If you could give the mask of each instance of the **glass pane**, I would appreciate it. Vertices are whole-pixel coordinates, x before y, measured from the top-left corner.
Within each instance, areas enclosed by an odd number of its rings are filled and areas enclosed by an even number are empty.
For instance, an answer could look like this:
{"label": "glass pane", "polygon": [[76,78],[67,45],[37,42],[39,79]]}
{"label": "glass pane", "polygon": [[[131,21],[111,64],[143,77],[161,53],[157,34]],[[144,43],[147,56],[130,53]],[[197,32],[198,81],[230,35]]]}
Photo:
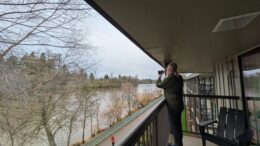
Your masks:
{"label": "glass pane", "polygon": [[243,78],[244,82],[245,94],[248,106],[249,116],[249,121],[251,129],[253,129],[254,133],[253,142],[256,143],[260,143],[260,95],[260,52],[257,52],[255,53],[242,58]]}

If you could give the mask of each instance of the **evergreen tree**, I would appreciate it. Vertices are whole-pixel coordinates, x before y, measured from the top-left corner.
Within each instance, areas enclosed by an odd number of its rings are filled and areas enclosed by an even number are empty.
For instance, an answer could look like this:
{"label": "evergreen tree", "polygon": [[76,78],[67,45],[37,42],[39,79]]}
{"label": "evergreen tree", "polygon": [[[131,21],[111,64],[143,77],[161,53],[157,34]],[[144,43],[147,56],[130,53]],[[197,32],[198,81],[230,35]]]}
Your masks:
{"label": "evergreen tree", "polygon": [[69,72],[66,64],[65,63],[62,67],[62,71],[65,75],[66,74]]}
{"label": "evergreen tree", "polygon": [[89,78],[90,80],[94,80],[95,78],[93,73],[90,73]]}
{"label": "evergreen tree", "polygon": [[109,79],[109,76],[106,74],[104,77],[104,79]]}
{"label": "evergreen tree", "polygon": [[9,57],[7,61],[13,65],[17,65],[18,63],[18,58],[17,57],[12,55],[12,56]]}

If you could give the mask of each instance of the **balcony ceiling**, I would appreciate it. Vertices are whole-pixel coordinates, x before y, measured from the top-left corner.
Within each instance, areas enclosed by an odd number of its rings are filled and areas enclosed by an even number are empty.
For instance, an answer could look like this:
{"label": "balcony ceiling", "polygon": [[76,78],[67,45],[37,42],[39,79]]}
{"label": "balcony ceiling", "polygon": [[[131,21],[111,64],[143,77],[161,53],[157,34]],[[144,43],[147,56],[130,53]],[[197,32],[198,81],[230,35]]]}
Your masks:
{"label": "balcony ceiling", "polygon": [[138,46],[157,62],[163,65],[165,61],[171,60],[179,64],[180,72],[196,72],[203,73],[212,72],[213,67],[212,65],[222,60],[228,56],[231,56],[241,52],[254,46],[260,44],[260,15],[258,16],[245,27],[221,32],[212,32],[220,19],[237,16],[260,11],[260,0],[198,0],[196,1],[186,0],[109,0],[85,0]]}

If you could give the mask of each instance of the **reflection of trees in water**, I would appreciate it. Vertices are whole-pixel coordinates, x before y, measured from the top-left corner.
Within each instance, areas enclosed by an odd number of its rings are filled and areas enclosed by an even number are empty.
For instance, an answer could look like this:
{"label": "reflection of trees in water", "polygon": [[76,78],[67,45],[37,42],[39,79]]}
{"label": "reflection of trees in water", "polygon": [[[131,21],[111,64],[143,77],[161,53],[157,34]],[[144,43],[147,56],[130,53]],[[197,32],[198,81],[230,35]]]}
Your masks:
{"label": "reflection of trees in water", "polygon": [[[253,99],[258,98],[260,99],[260,73],[258,72],[254,72],[256,73],[251,73],[250,75],[246,75],[249,73],[244,74],[244,81],[245,91],[246,97],[253,97]],[[260,109],[260,105],[259,104],[255,104],[256,109]],[[253,104],[254,103],[249,102],[249,106],[252,108],[254,107]],[[253,101],[256,102],[260,102],[258,101]]]}
{"label": "reflection of trees in water", "polygon": [[[253,143],[254,142],[255,142],[259,143],[260,137],[260,100],[259,102],[260,97],[260,73],[256,72],[258,73],[250,74],[251,75],[244,74],[244,82],[246,98],[251,96],[252,100],[248,100],[247,103],[249,112],[249,116],[250,126],[254,131]],[[259,99],[257,99],[258,97]]]}
{"label": "reflection of trees in water", "polygon": [[[135,87],[133,84],[129,83],[123,83],[119,89],[108,91],[106,91],[111,93],[106,95],[108,95],[109,96],[104,99],[110,99],[108,100],[103,100],[103,102],[107,102],[108,103],[102,105],[106,105],[106,108],[103,109],[103,118],[105,122],[103,126],[105,126],[109,127],[120,121],[127,116],[131,115],[134,112],[140,108],[144,106],[157,97],[157,90],[150,90],[147,93],[146,89],[150,87],[152,87],[148,84],[147,84]],[[145,90],[146,92],[137,92],[141,90],[141,91]]]}
{"label": "reflection of trees in water", "polygon": [[244,83],[246,94],[246,96],[259,97],[260,97],[260,73],[257,72],[257,73],[249,75],[245,75],[244,73]]}

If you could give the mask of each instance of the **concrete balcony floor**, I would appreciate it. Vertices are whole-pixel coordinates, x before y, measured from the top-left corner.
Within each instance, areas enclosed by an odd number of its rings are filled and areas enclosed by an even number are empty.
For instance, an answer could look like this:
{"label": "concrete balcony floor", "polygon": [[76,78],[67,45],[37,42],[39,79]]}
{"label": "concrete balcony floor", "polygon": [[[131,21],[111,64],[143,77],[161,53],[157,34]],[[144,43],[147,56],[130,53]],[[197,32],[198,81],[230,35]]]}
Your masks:
{"label": "concrete balcony floor", "polygon": [[[188,136],[184,136],[183,138],[183,142],[184,146],[201,146],[202,144],[202,142],[200,138]],[[217,146],[217,145],[212,143],[208,141],[207,141],[206,145],[209,146]]]}

